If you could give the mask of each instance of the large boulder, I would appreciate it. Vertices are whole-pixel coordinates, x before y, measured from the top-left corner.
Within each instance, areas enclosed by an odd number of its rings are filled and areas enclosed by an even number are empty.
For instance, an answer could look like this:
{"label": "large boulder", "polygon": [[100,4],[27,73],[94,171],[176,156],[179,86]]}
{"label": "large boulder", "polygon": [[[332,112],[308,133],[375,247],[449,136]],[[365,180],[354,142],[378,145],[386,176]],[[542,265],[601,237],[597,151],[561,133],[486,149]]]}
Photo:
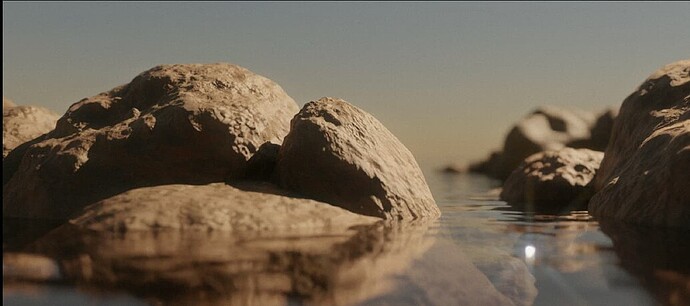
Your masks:
{"label": "large boulder", "polygon": [[249,159],[259,146],[268,141],[280,143],[289,130],[289,120],[298,110],[298,106],[277,84],[244,68],[226,63],[212,64],[165,65],[155,67],[135,77],[130,83],[73,104],[58,122],[56,128],[42,139],[12,152],[3,165],[3,211],[6,216],[20,217],[65,219],[83,206],[133,188],[177,183],[194,184],[205,184],[243,176]]}
{"label": "large boulder", "polygon": [[507,179],[500,194],[500,198],[512,205],[525,208],[529,210],[558,212],[582,209],[586,209],[588,201],[592,194],[590,183],[599,167],[604,153],[587,149],[579,149],[565,148],[558,151],[546,151],[535,154],[527,158]]}
{"label": "large boulder", "polygon": [[611,138],[599,171],[594,180],[594,185],[597,192],[589,202],[589,210],[594,216],[628,222],[669,226],[690,227],[690,60],[683,60],[666,66],[652,74],[638,89],[624,100],[614,124]]}
{"label": "large boulder", "polygon": [[60,116],[46,108],[34,106],[17,106],[11,101],[3,98],[3,158],[7,156],[11,150],[26,142],[36,138],[54,129],[57,122]]}
{"label": "large boulder", "polygon": [[355,214],[329,204],[301,198],[296,198],[270,184],[246,184],[239,187],[245,190],[221,183],[214,183],[202,186],[177,184],[133,189],[87,206],[78,217],[70,221],[74,225],[92,230],[111,232],[164,230],[169,229],[236,232],[257,231],[306,230],[310,231],[321,230],[345,229],[349,226],[374,223],[380,219]]}
{"label": "large boulder", "polygon": [[438,217],[440,213],[422,173],[412,154],[401,142],[376,119],[371,115],[341,99],[329,98],[308,102],[292,120],[290,133],[286,137],[280,150],[277,165],[277,175],[282,186],[319,200],[333,204],[357,213],[389,219],[412,219],[422,217]]}

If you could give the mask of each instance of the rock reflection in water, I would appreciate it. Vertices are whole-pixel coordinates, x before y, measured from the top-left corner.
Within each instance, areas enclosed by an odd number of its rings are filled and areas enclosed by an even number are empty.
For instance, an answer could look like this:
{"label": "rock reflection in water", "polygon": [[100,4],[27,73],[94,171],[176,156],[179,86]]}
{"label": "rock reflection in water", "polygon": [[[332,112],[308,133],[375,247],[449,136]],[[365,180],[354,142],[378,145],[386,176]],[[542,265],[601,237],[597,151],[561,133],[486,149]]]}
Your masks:
{"label": "rock reflection in water", "polygon": [[356,227],[343,232],[324,232],[294,235],[288,232],[233,235],[214,232],[130,232],[122,234],[108,234],[77,230],[72,226],[59,227],[26,249],[30,252],[40,253],[58,260],[65,281],[84,289],[125,290],[153,304],[283,305],[291,301],[305,304],[336,305],[353,304],[392,290],[394,285],[392,275],[404,273],[413,260],[427,251],[434,243],[428,222],[398,223],[382,223]]}
{"label": "rock reflection in water", "polygon": [[664,305],[690,305],[690,259],[690,230],[686,229],[659,228],[638,226],[602,219],[600,223],[601,230],[613,240],[613,248],[620,260],[620,265],[625,269],[642,280],[642,284]]}

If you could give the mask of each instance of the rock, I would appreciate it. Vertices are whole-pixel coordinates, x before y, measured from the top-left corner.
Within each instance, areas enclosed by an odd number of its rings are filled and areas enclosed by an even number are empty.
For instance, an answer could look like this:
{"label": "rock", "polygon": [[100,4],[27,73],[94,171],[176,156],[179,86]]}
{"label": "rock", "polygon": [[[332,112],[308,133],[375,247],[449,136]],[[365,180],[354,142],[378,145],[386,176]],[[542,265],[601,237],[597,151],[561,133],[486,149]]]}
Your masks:
{"label": "rock", "polygon": [[516,124],[505,139],[501,162],[496,174],[497,178],[506,179],[511,173],[523,160],[531,155],[542,151],[563,149],[568,142],[584,139],[588,139],[590,135],[590,126],[594,119],[586,116],[579,112],[571,111],[551,106],[543,106]]}
{"label": "rock", "polygon": [[7,109],[8,108],[16,107],[17,105],[11,100],[4,97],[3,98],[3,110]]}
{"label": "rock", "polygon": [[500,164],[502,159],[502,151],[495,151],[490,154],[488,159],[482,161],[471,163],[468,168],[469,172],[489,174],[491,176],[495,177],[499,171]]}
{"label": "rock", "polygon": [[465,173],[469,170],[467,165],[459,164],[451,164],[441,169],[441,172],[449,174],[456,174]]}
{"label": "rock", "polygon": [[633,93],[623,101],[619,115],[614,123],[611,140],[607,147],[600,169],[594,180],[596,193],[589,203],[589,210],[596,218],[608,218],[633,223],[658,225],[676,227],[690,227],[690,154],[690,60],[683,60],[666,66],[653,74]]}
{"label": "rock", "polygon": [[277,84],[244,68],[230,64],[213,64],[164,65],[155,67],[137,76],[130,83],[73,104],[45,139],[31,145],[10,163],[3,163],[3,211],[6,216],[37,218],[65,219],[86,205],[136,187],[178,183],[191,184],[205,184],[244,176],[248,160],[264,142],[271,141],[280,143],[289,130],[289,120],[298,109],[297,105]]}
{"label": "rock", "polygon": [[134,189],[98,202],[85,208],[80,216],[70,221],[74,225],[92,230],[113,232],[146,231],[172,229],[209,231],[216,230],[231,232],[292,230],[345,229],[349,226],[374,223],[380,219],[355,214],[332,205],[311,200],[296,198],[270,184],[262,185],[251,184],[242,186],[243,190],[221,183],[215,183],[201,186],[189,185],[167,185]]}
{"label": "rock", "polygon": [[515,205],[529,210],[546,211],[565,211],[586,209],[588,201],[592,194],[590,183],[599,167],[604,153],[587,149],[579,149],[565,148],[558,151],[546,151],[535,154],[527,158],[507,179],[500,195],[501,200],[507,201],[510,205]]}
{"label": "rock", "polygon": [[505,180],[521,163],[524,159],[535,153],[551,150],[559,150],[567,146],[590,147],[591,128],[596,120],[593,114],[580,110],[569,110],[554,106],[542,106],[537,109],[519,121],[511,130],[506,137],[502,151],[493,152],[487,160],[474,163],[469,167],[470,171],[485,174],[498,179]]}
{"label": "rock", "polygon": [[333,204],[356,213],[388,219],[410,219],[424,217],[438,217],[440,213],[422,173],[413,156],[407,148],[374,117],[360,109],[340,99],[328,98],[307,103],[292,120],[290,132],[286,137],[280,150],[277,166],[277,173],[281,186],[319,200]]}
{"label": "rock", "polygon": [[3,159],[7,156],[11,150],[26,142],[36,138],[54,129],[57,121],[59,119],[59,115],[43,107],[31,106],[17,106],[10,101],[3,98]]}
{"label": "rock", "polygon": [[591,137],[590,144],[587,148],[597,151],[604,151],[609,141],[615,118],[618,116],[618,107],[614,107],[606,110],[602,113],[600,115],[597,119],[591,130]]}
{"label": "rock", "polygon": [[280,145],[269,142],[267,142],[260,146],[258,150],[248,161],[246,179],[253,180],[269,181],[272,179],[277,161],[280,148]]}

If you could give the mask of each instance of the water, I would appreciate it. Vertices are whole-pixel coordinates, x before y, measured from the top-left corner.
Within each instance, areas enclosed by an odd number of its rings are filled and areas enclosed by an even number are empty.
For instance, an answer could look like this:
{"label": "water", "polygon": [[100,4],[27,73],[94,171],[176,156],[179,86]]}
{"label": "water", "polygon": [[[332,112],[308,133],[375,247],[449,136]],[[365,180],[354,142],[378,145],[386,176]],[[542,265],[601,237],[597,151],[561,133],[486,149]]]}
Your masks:
{"label": "water", "polygon": [[[7,234],[12,222],[4,221],[4,262],[15,261],[14,266],[4,265],[3,305],[131,305],[144,304],[199,305],[204,304],[241,305],[302,304],[337,305],[690,305],[690,234],[686,232],[595,222],[583,211],[561,216],[529,214],[513,210],[491,192],[500,182],[476,175],[449,176],[428,171],[427,180],[443,213],[440,219],[432,222],[386,223],[353,228],[345,232],[255,233],[238,234],[170,232],[95,234],[63,226],[35,241],[45,230],[26,231],[23,235]],[[40,254],[56,259],[25,260],[16,252]],[[22,267],[34,277],[23,277]],[[18,221],[26,228],[27,221]]]}

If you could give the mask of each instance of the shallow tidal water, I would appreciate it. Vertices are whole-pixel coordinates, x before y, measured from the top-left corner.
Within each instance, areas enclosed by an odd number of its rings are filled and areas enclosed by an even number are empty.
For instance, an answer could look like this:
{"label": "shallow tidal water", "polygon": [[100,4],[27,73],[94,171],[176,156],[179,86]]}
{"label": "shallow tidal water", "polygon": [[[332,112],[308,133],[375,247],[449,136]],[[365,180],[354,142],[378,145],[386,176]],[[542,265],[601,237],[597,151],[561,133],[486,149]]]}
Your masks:
{"label": "shallow tidal water", "polygon": [[[565,215],[541,215],[516,211],[497,199],[494,188],[501,186],[499,182],[479,175],[445,175],[429,170],[425,175],[443,215],[439,220],[359,226],[344,232],[216,233],[182,233],[176,232],[95,234],[64,226],[48,232],[21,220],[3,220],[3,305],[274,305],[512,305],[690,305],[690,232],[642,227],[595,221],[584,212],[575,212]],[[42,255],[55,260],[22,260],[26,253]],[[11,234],[17,223],[26,230],[19,236]]]}

